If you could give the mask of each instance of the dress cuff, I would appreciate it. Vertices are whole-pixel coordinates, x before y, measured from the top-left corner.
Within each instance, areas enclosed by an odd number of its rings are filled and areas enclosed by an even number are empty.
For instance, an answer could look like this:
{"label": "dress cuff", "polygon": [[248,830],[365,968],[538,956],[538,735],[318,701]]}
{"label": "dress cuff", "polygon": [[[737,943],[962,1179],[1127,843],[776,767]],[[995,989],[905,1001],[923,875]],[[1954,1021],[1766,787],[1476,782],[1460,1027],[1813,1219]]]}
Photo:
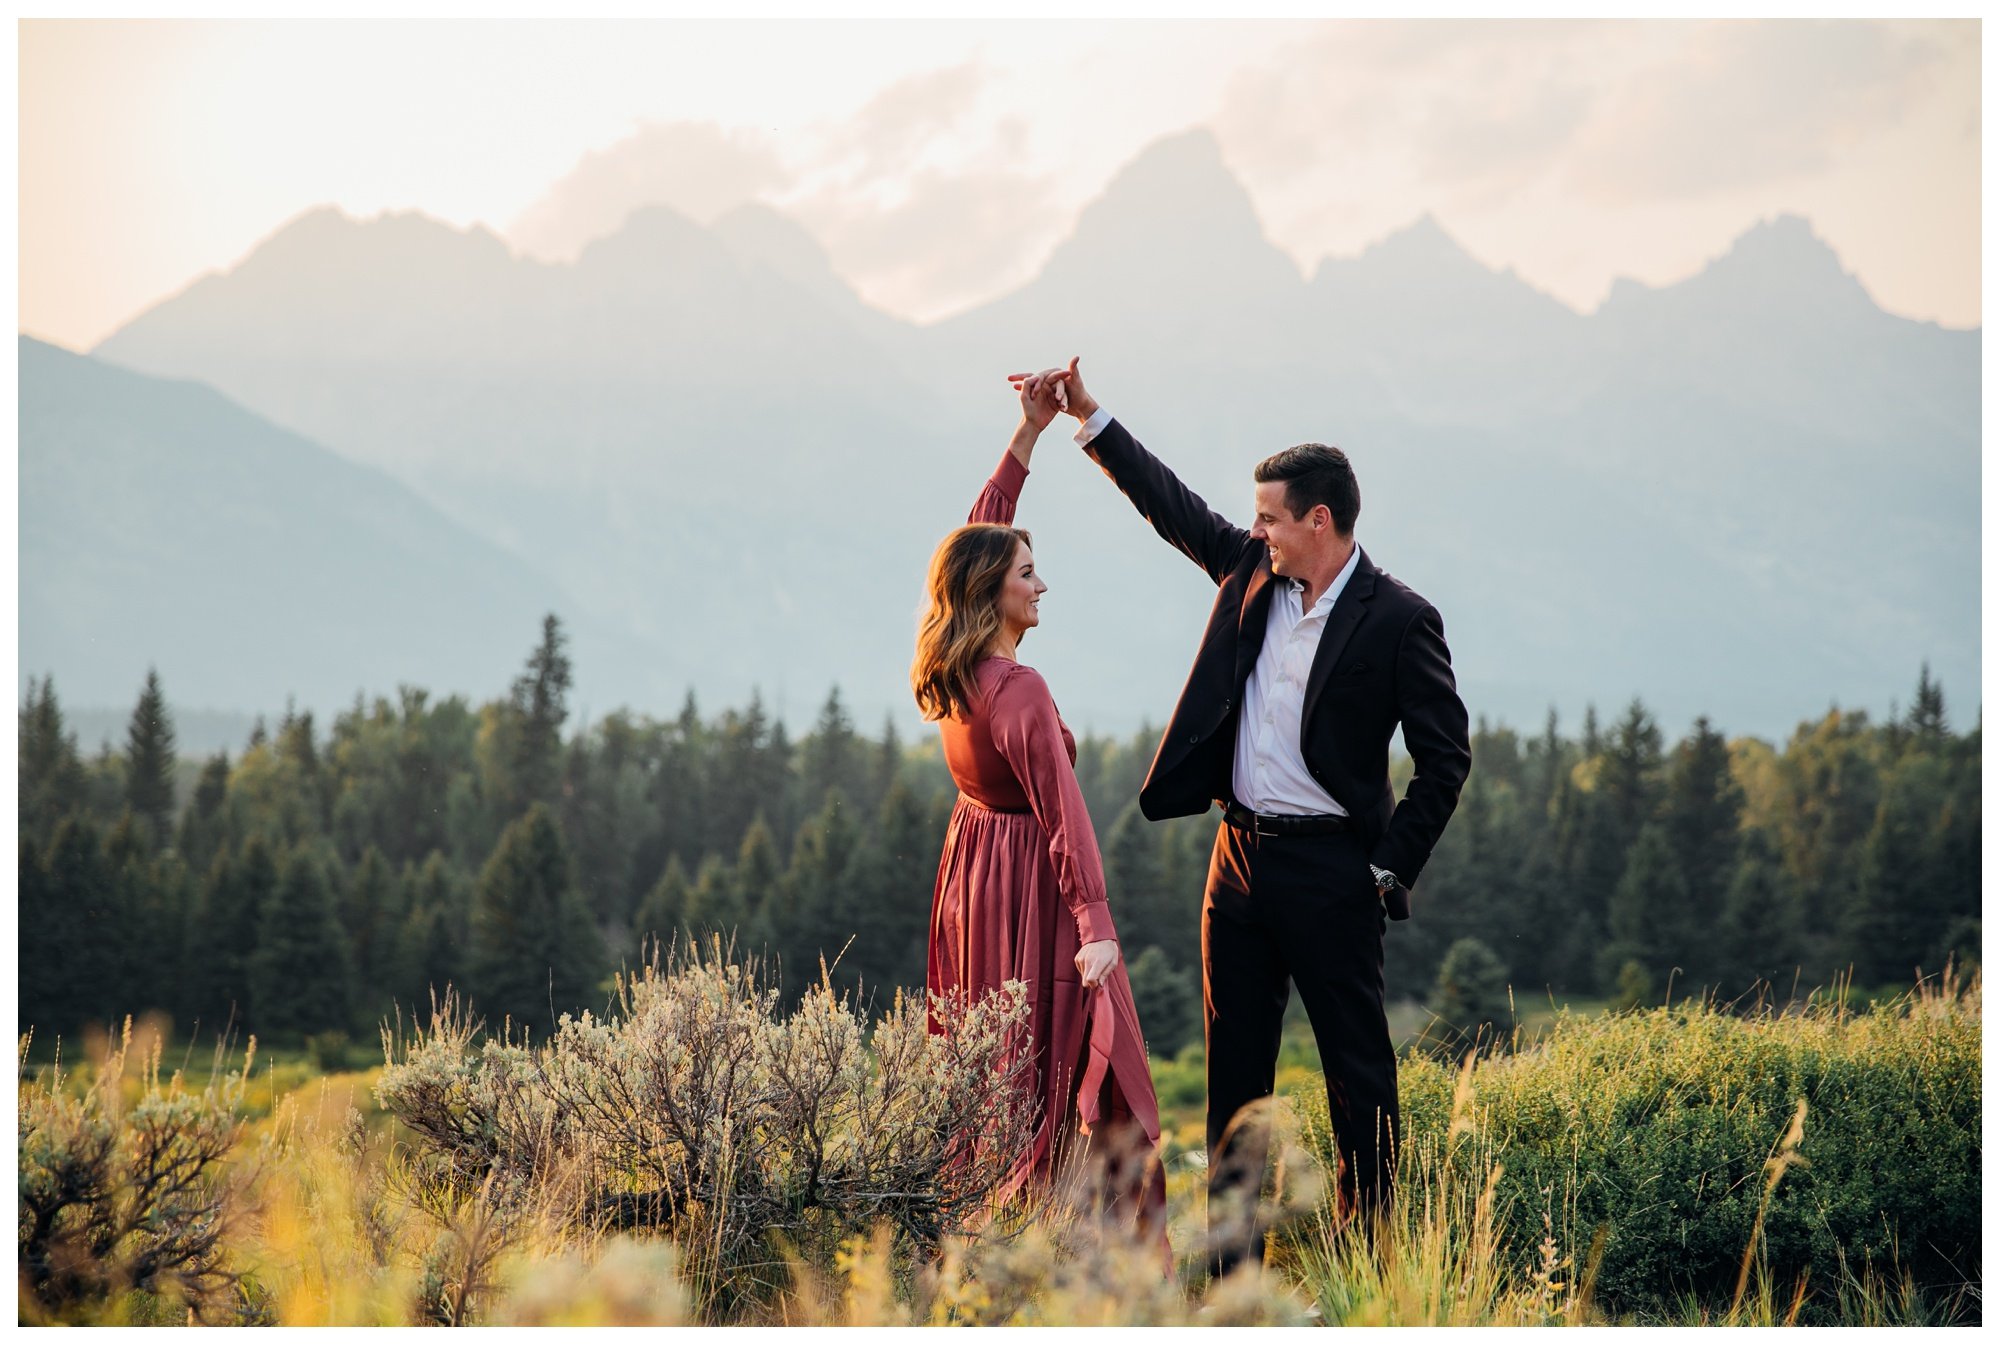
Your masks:
{"label": "dress cuff", "polygon": [[1099,900],[1084,903],[1074,909],[1080,945],[1103,940],[1116,940],[1118,936],[1107,901]]}
{"label": "dress cuff", "polygon": [[1017,502],[1029,470],[1010,449],[1004,452],[1000,463],[990,478],[990,484],[1011,501]]}

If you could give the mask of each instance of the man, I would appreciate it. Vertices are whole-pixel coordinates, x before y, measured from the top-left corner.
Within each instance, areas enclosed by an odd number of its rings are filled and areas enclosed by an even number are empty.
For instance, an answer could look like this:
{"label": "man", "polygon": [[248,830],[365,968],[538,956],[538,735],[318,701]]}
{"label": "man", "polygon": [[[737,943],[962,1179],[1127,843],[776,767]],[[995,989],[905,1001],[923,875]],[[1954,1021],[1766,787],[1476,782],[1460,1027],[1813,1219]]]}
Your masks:
{"label": "man", "polygon": [[[1386,1023],[1382,952],[1385,917],[1408,918],[1410,892],[1456,806],[1470,763],[1467,712],[1457,692],[1438,611],[1373,563],[1353,538],[1360,501],[1354,472],[1340,449],[1302,444],[1264,460],[1255,470],[1255,525],[1246,532],[1213,512],[1088,395],[1073,359],[1068,367],[1013,379],[1056,380],[1080,426],[1075,439],[1165,539],[1201,567],[1220,588],[1196,657],[1139,796],[1143,814],[1154,820],[1205,812],[1212,800],[1226,809],[1213,848],[1202,913],[1212,1270],[1219,1276],[1245,1257],[1261,1261],[1264,1240],[1253,1213],[1265,1166],[1268,1129],[1242,1108],[1272,1094],[1288,983],[1297,985],[1321,1052],[1340,1162],[1339,1203],[1343,1215],[1381,1216],[1392,1201],[1397,1123],[1396,1059]],[[1389,782],[1389,746],[1399,722],[1416,771],[1399,805]]]}

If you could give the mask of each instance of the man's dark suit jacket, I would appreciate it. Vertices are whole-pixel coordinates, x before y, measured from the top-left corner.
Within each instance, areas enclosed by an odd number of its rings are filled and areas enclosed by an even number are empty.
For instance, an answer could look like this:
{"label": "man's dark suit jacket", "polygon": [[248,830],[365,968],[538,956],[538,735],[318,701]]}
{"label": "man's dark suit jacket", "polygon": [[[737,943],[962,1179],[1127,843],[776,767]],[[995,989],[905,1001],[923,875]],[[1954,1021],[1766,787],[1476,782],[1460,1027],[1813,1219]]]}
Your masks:
{"label": "man's dark suit jacket", "polygon": [[[1419,595],[1373,564],[1363,551],[1325,626],[1306,684],[1301,733],[1302,755],[1313,779],[1354,818],[1372,863],[1395,873],[1403,885],[1388,895],[1388,914],[1395,919],[1409,918],[1407,888],[1414,885],[1454,809],[1471,764],[1467,711],[1457,695],[1439,612]],[[1231,799],[1237,711],[1265,636],[1274,580],[1265,545],[1214,512],[1113,419],[1085,448],[1162,537],[1197,563],[1220,587],[1193,666],[1140,793],[1141,812],[1151,819],[1200,814],[1213,802]],[[1400,806],[1389,781],[1389,747],[1399,721],[1416,770]]]}

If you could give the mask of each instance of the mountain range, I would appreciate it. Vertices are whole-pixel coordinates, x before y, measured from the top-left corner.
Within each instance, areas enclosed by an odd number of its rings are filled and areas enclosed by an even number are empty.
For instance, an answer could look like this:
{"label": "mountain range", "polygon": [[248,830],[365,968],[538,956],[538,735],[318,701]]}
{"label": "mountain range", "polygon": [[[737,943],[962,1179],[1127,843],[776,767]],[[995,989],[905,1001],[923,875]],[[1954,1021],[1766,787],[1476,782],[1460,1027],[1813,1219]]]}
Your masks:
{"label": "mountain range", "polygon": [[[701,226],[661,206],[643,209],[568,265],[517,258],[498,237],[405,213],[360,223],[328,208],[295,219],[228,272],[203,277],[79,358],[22,343],[22,677],[51,670],[66,698],[95,700],[102,672],[126,699],[173,639],[193,650],[165,680],[187,704],[246,709],[420,682],[439,692],[497,687],[533,644],[532,607],[557,610],[576,627],[579,700],[667,715],[691,686],[708,706],[743,703],[754,685],[798,722],[836,681],[858,716],[913,719],[904,685],[928,551],[968,507],[1017,417],[1003,374],[1080,354],[1091,391],[1219,510],[1241,519],[1258,458],[1304,439],[1347,448],[1362,484],[1361,544],[1439,606],[1471,709],[1522,727],[1643,696],[1675,733],[1703,712],[1731,731],[1777,736],[1834,702],[1887,709],[1928,661],[1969,720],[1978,688],[1980,336],[1885,314],[1802,218],[1759,223],[1697,276],[1659,289],[1624,281],[1587,317],[1469,255],[1431,218],[1306,277],[1270,241],[1205,131],[1160,140],[1118,174],[1030,283],[988,305],[922,328],[863,305],[798,224],[756,205]],[[1067,442],[1062,423],[1044,438],[1020,510],[1052,590],[1027,647],[1074,724],[1122,732],[1167,714],[1213,591]],[[259,444],[267,489],[255,500],[185,480],[214,444],[148,400],[195,398]],[[451,613],[449,650],[413,626],[369,625],[370,595],[425,566],[418,536],[433,538],[423,600]],[[142,601],[92,558],[121,552],[147,508],[178,543],[153,569],[160,594]],[[81,432],[63,397],[103,398],[129,413],[96,429],[108,476],[54,472]],[[276,544],[313,537],[345,560],[284,605],[264,591],[307,562]],[[306,459],[369,481],[364,500],[287,486]]]}

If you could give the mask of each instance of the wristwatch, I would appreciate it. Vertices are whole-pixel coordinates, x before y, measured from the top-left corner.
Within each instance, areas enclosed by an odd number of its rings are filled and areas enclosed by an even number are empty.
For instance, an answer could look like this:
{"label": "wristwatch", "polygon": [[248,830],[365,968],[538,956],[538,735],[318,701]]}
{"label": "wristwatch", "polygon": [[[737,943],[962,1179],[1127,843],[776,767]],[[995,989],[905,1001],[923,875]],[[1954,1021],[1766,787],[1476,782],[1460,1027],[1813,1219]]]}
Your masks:
{"label": "wristwatch", "polygon": [[1400,881],[1393,872],[1381,867],[1370,864],[1370,869],[1378,888],[1378,893],[1384,893],[1400,885]]}

